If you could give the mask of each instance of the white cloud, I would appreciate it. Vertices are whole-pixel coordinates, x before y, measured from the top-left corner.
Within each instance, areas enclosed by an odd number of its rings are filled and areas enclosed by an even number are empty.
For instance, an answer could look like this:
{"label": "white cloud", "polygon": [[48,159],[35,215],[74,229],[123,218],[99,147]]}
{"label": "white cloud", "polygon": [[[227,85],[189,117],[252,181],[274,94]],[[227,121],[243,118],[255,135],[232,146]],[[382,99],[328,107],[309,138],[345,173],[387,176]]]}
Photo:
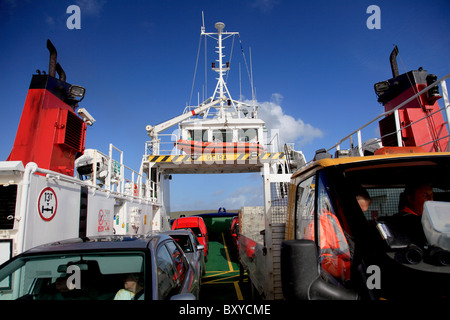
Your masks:
{"label": "white cloud", "polygon": [[242,186],[238,188],[224,200],[223,204],[231,209],[240,208],[243,206],[263,206],[263,193],[262,186],[248,185],[246,186]]}
{"label": "white cloud", "polygon": [[77,0],[76,2],[78,6],[79,6],[82,13],[83,14],[94,15],[98,15],[100,12],[105,2],[104,0]]}
{"label": "white cloud", "polygon": [[221,195],[225,194],[226,191],[223,189],[218,189],[220,190],[216,190],[213,194],[214,198],[216,196],[223,196]]}
{"label": "white cloud", "polygon": [[280,139],[280,145],[282,146],[286,143],[296,143],[296,148],[301,147],[313,141],[313,139],[322,137],[323,133],[320,129],[316,128],[310,124],[306,123],[300,118],[295,119],[292,115],[285,114],[281,106],[283,98],[282,94],[274,93],[270,102],[258,102],[259,108],[258,114],[261,119],[265,121],[266,125],[270,134],[271,131],[278,130]]}
{"label": "white cloud", "polygon": [[279,0],[254,0],[252,3],[252,7],[258,9],[264,13],[266,13],[270,12],[273,8],[273,7],[279,3]]}
{"label": "white cloud", "polygon": [[45,21],[49,26],[53,26],[55,25],[55,21],[54,21],[53,17],[49,16],[47,16],[45,20]]}
{"label": "white cloud", "polygon": [[[191,195],[187,197],[176,195],[177,202],[171,203],[171,211],[180,211],[205,209],[214,212],[220,207],[223,207],[229,210],[239,209],[243,206],[263,206],[263,195],[262,184],[242,185],[236,189],[230,188],[230,192],[227,192],[226,189],[220,189],[216,191],[210,189],[202,190],[205,186],[200,183],[199,185],[194,180],[190,182],[191,187],[195,185],[196,190],[200,192],[203,196],[194,197]],[[245,180],[237,176],[236,179],[240,184],[245,183]]]}

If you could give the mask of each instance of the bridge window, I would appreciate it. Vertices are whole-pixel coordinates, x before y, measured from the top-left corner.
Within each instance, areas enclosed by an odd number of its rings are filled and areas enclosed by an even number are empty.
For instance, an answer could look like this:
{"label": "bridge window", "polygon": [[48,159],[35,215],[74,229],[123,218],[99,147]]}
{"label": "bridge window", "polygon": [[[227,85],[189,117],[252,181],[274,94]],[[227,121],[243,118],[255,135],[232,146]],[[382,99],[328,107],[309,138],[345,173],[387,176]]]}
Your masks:
{"label": "bridge window", "polygon": [[233,132],[232,130],[220,129],[218,130],[213,130],[213,142],[233,142]]}
{"label": "bridge window", "polygon": [[239,129],[238,132],[238,141],[241,142],[258,142],[257,129],[250,128],[248,129]]}
{"label": "bridge window", "polygon": [[208,135],[207,130],[188,130],[188,140],[190,140],[204,142],[208,141]]}

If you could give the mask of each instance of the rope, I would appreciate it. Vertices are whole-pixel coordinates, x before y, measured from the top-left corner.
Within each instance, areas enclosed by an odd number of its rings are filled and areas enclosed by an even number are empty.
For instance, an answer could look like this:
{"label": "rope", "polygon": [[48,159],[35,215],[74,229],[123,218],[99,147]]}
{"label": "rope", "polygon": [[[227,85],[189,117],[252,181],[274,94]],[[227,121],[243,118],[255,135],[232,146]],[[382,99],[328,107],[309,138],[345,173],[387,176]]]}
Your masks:
{"label": "rope", "polygon": [[[233,35],[232,44],[230,52],[230,57],[229,62],[231,66],[231,63],[233,52],[234,45],[235,35]],[[228,78],[230,71],[231,70],[227,70],[227,74],[226,76],[225,83],[228,83]]]}
{"label": "rope", "polygon": [[[437,141],[439,140],[434,121],[430,114],[430,111],[427,109],[425,107],[421,102],[421,101],[418,95],[416,98],[417,102],[425,113],[428,124],[428,130],[432,138],[433,143],[435,151],[440,151],[440,147],[438,142]],[[413,88],[413,92],[417,95],[418,91],[417,87],[413,85],[412,81],[409,76],[405,66],[401,57],[398,55],[400,61],[405,71],[405,73],[410,84],[411,88]]]}
{"label": "rope", "polygon": [[[412,87],[415,94],[419,93],[418,92],[417,88],[413,85],[412,81],[409,76],[408,73],[408,72],[402,59],[400,55],[397,52],[397,55],[401,63],[403,68],[411,87]],[[421,103],[419,96],[417,96],[416,99],[419,105],[421,105],[423,109],[423,104],[422,106]]]}
{"label": "rope", "polygon": [[193,80],[191,90],[189,102],[189,105],[191,105],[191,103],[193,92],[195,81],[196,75],[198,64],[199,56],[201,45],[201,34],[200,37],[198,49],[196,61],[196,63],[195,67]]}
{"label": "rope", "polygon": [[242,41],[239,35],[239,39],[241,50],[243,57],[246,68],[250,83],[251,83],[251,79],[250,72],[248,67],[247,60],[246,61],[244,50],[242,46]]}

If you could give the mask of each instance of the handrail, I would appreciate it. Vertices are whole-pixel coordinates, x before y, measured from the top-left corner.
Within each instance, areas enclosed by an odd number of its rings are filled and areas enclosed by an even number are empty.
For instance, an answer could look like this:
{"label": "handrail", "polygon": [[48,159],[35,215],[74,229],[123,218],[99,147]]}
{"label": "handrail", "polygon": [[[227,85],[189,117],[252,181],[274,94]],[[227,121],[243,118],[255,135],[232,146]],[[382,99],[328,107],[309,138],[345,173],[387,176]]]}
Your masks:
{"label": "handrail", "polygon": [[[54,178],[90,187],[100,191],[104,191],[115,196],[131,197],[137,199],[156,202],[159,197],[159,184],[147,178],[142,174],[127,166],[123,162],[123,152],[110,143],[109,152],[109,156],[97,150],[94,150],[92,161],[92,174],[90,174],[90,181],[85,181],[77,178],[64,175],[48,170],[38,168],[39,172],[47,174],[47,178]],[[113,159],[113,150],[120,152],[120,162]],[[107,169],[104,167],[106,165]]]}
{"label": "handrail", "polygon": [[[177,148],[178,140],[178,135],[177,135],[173,133],[171,134],[158,134],[158,138],[163,137],[171,137],[171,140],[169,142],[165,141],[161,142],[160,138],[158,142],[157,141],[158,147],[157,145],[158,150],[157,153],[154,153],[153,148],[154,141],[146,141],[145,144],[145,151],[144,155],[146,156],[153,155],[165,155],[163,154],[177,155],[181,154],[179,149]],[[168,149],[160,149],[161,144],[162,145],[169,145],[172,147]]]}
{"label": "handrail", "polygon": [[[444,103],[444,107],[439,110],[440,111],[445,109],[447,118],[447,127],[450,128],[449,124],[450,118],[450,107],[448,93],[446,85],[445,80],[450,77],[450,73],[449,73],[428,86],[406,100],[391,110],[385,112],[379,115],[370,121],[346,136],[340,140],[336,144],[326,150],[329,151],[333,149],[339,150],[341,144],[348,139],[351,139],[354,134],[358,134],[358,149],[361,156],[362,145],[361,138],[361,130],[367,127],[379,119],[385,116],[393,113],[398,117],[398,110],[424,93],[428,91],[433,87],[439,84],[441,85],[442,92]],[[396,134],[400,132],[405,128],[413,124],[404,127],[400,127],[400,124],[396,120],[396,131],[389,134]],[[450,145],[447,147],[450,148]]]}

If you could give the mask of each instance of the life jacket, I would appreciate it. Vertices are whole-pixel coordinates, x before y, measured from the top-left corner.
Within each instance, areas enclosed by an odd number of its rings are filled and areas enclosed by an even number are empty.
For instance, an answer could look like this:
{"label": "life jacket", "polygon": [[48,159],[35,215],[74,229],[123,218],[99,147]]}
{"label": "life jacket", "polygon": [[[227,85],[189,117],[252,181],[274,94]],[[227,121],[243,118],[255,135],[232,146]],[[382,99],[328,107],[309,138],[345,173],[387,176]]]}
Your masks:
{"label": "life jacket", "polygon": [[[350,253],[349,246],[339,222],[334,214],[329,212],[325,212],[320,215],[319,220],[320,226],[319,230],[320,250],[319,259],[322,268],[336,278],[346,281],[350,279]],[[311,223],[308,228],[304,238],[314,240],[314,223]]]}

